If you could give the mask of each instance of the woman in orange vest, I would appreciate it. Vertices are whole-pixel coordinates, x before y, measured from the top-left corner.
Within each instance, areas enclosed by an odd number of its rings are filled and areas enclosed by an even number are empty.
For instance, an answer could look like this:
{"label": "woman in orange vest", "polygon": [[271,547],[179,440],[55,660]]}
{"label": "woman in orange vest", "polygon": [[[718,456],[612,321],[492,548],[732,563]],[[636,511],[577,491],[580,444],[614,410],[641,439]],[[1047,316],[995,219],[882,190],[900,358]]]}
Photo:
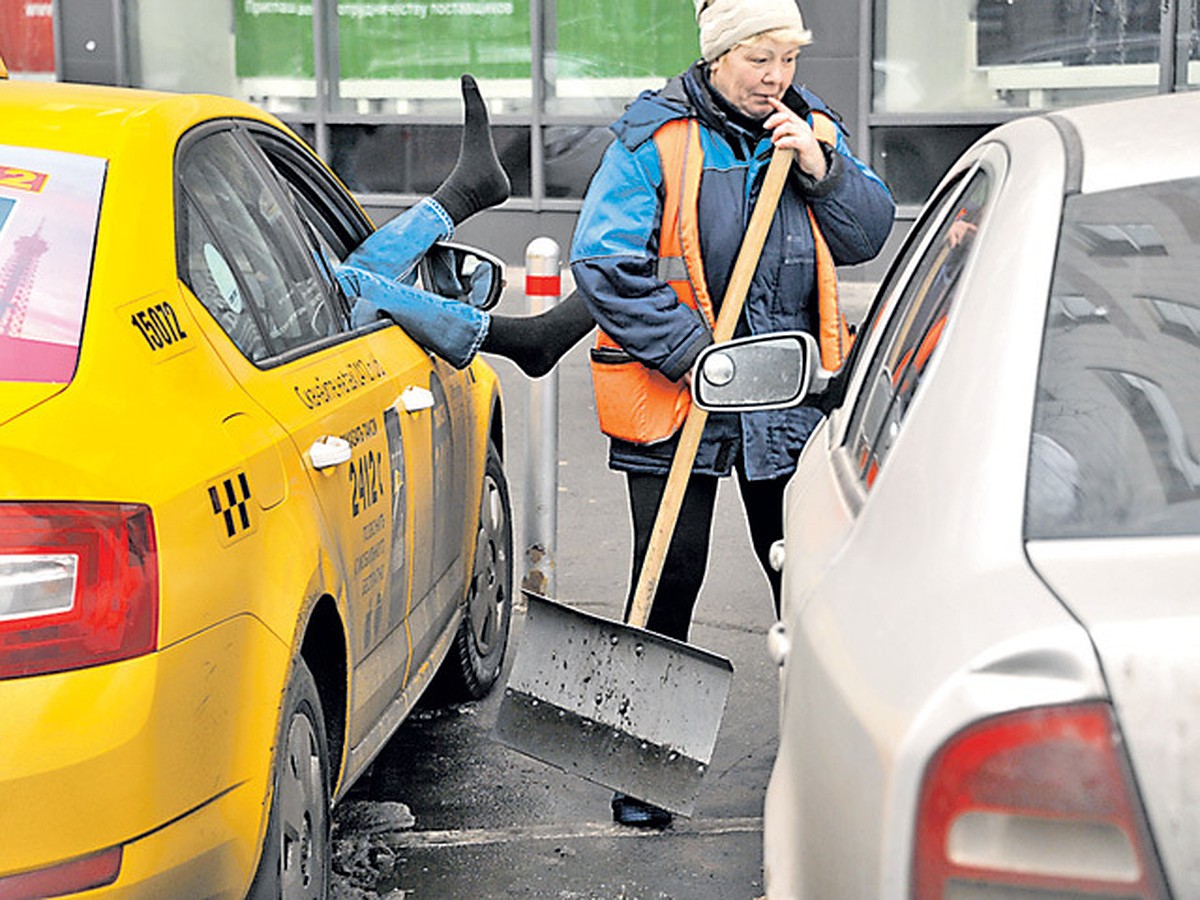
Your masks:
{"label": "woman in orange vest", "polygon": [[[836,266],[865,262],[880,252],[893,221],[895,203],[881,179],[850,152],[835,116],[815,94],[793,86],[798,52],[812,40],[794,0],[695,0],[702,58],[660,90],[642,93],[612,127],[615,137],[589,187],[575,230],[570,262],[577,286],[602,331],[591,358],[600,426],[610,438],[609,466],[626,474],[634,533],[632,592],[646,551],[688,399],[685,377],[699,352],[711,342],[711,329],[774,145],[796,150],[796,162],[778,206],[736,330],[738,335],[802,329],[820,337],[824,365],[836,369],[850,341],[836,301]],[[754,546],[778,603],[780,577],[768,564],[769,545],[782,536],[782,495],[803,445],[821,417],[815,409],[799,408],[741,414],[712,414],[708,419],[648,622],[650,629],[685,641],[707,563],[710,528],[718,479],[735,471]],[[658,828],[671,822],[668,813],[619,794],[612,803],[615,821]]]}

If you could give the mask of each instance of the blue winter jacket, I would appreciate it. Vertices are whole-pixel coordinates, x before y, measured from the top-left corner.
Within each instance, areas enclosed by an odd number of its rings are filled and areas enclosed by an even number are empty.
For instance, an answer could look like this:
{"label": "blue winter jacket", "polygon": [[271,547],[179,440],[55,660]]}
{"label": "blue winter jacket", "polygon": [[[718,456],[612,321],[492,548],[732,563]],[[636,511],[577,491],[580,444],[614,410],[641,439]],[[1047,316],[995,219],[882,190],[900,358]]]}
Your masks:
{"label": "blue winter jacket", "polygon": [[[659,90],[641,94],[611,128],[617,139],[609,146],[588,189],[574,233],[571,258],[573,276],[597,322],[630,356],[678,381],[713,337],[701,314],[684,305],[657,273],[658,238],[661,226],[662,172],[652,136],[665,121],[692,116],[700,122],[704,159],[698,213],[701,249],[709,291],[718,310],[773,148],[766,132],[753,133],[726,116],[711,94],[700,62]],[[811,207],[838,266],[868,261],[881,250],[893,222],[894,201],[878,175],[851,154],[840,127],[835,151],[827,151],[828,173],[819,183],[793,168],[766,240],[736,334],[817,329],[815,244],[805,207]],[[692,471],[726,476],[740,453],[747,478],[758,480],[790,475],[805,441],[821,417],[809,407],[740,414],[712,414],[708,419]],[[609,466],[622,471],[666,473],[676,444],[676,438],[650,445],[639,445],[611,439]],[[811,91],[789,88],[783,102],[811,121],[811,109],[828,109]]]}

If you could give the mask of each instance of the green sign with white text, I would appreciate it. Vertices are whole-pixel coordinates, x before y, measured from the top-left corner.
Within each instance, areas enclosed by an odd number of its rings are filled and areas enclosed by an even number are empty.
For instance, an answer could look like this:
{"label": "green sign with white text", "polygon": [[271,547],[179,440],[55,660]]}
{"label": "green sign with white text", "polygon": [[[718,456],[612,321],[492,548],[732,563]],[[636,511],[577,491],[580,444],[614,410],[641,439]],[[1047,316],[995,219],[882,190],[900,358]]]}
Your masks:
{"label": "green sign with white text", "polygon": [[[397,2],[393,0],[338,0],[340,78],[345,79],[453,79],[466,70],[483,79],[530,78],[530,0],[436,0],[432,2]],[[698,55],[692,0],[559,0],[553,15],[558,27],[547,53],[557,55],[559,77],[604,78],[675,74]],[[312,0],[235,0],[238,76],[245,78],[313,78]]]}

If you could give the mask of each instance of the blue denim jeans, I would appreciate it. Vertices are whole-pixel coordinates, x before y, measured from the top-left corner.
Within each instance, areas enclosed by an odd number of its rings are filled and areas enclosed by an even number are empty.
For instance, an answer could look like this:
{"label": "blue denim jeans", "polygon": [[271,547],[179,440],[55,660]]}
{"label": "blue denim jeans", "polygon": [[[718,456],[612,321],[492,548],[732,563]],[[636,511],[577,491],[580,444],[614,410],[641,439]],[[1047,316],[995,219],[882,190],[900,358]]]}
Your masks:
{"label": "blue denim jeans", "polygon": [[352,306],[352,324],[358,327],[382,317],[389,318],[398,324],[419,344],[461,369],[470,363],[488,331],[490,317],[486,311],[415,287],[417,262],[436,240],[453,236],[453,224],[438,203],[426,197],[418,204],[386,223],[371,235],[336,268],[336,276]]}

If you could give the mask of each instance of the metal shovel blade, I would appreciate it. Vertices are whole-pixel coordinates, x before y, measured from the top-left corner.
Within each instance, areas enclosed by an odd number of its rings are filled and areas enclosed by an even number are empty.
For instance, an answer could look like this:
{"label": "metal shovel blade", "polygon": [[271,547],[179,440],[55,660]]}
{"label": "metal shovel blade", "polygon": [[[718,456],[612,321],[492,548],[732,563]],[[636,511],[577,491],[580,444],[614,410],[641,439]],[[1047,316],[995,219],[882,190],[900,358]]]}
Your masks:
{"label": "metal shovel blade", "polygon": [[528,606],[524,631],[499,711],[494,736],[509,747],[548,764],[681,815],[691,815],[714,748],[732,680],[733,667],[728,659],[658,634],[576,610],[529,591],[524,591]]}

